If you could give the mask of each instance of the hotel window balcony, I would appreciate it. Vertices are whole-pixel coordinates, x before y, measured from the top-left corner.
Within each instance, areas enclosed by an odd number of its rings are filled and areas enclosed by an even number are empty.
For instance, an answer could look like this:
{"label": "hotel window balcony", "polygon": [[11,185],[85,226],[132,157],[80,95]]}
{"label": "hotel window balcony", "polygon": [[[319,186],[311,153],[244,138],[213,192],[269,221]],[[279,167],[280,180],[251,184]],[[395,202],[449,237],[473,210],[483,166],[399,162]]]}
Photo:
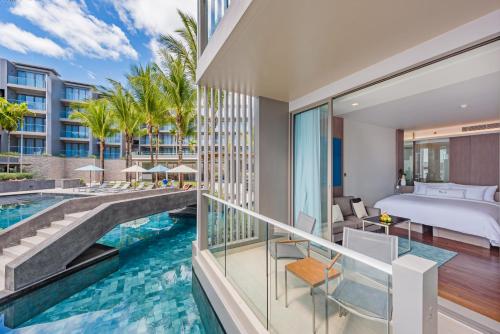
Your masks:
{"label": "hotel window balcony", "polygon": [[105,151],[104,154],[104,158],[107,159],[120,159],[121,157],[120,152],[118,151]]}
{"label": "hotel window balcony", "polygon": [[89,153],[88,150],[83,149],[81,150],[64,150],[63,152],[64,156],[69,157],[88,157]]}
{"label": "hotel window balcony", "polygon": [[11,103],[18,103],[16,104],[26,103],[28,107],[29,110],[46,111],[46,106],[45,102],[39,101],[30,101],[19,99],[9,99],[8,101]]}
{"label": "hotel window balcony", "polygon": [[19,126],[17,131],[32,132],[34,132],[45,133],[46,129],[46,128],[45,124],[35,123],[23,123],[23,126],[21,130]]}
{"label": "hotel window balcony", "polygon": [[22,86],[32,87],[46,89],[46,84],[45,75],[36,73],[18,71],[17,76],[8,75],[8,83],[17,85]]}
{"label": "hotel window balcony", "polygon": [[[45,154],[45,147],[29,146],[23,146],[22,148],[23,154],[30,155],[40,155]],[[21,146],[11,146],[10,149],[11,152],[16,152],[21,153]]]}
{"label": "hotel window balcony", "polygon": [[89,138],[89,134],[88,131],[83,132],[81,131],[74,131],[62,130],[60,136],[60,137],[67,138],[87,139]]}
{"label": "hotel window balcony", "polygon": [[105,141],[106,144],[120,144],[122,139],[121,138],[121,134],[119,133],[113,136],[109,137],[106,138]]}
{"label": "hotel window balcony", "polygon": [[84,101],[88,100],[92,98],[91,91],[88,89],[82,88],[66,87],[65,94],[65,98],[66,100],[79,101]]}

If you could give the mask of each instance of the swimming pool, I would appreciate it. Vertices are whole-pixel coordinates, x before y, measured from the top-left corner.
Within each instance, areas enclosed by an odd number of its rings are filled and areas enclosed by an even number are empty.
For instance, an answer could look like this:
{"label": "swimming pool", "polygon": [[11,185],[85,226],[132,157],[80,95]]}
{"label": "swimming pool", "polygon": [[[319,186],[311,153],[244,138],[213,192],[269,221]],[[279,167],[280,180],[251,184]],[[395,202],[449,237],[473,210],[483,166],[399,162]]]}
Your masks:
{"label": "swimming pool", "polygon": [[7,309],[1,312],[0,321],[0,333],[188,333],[205,333],[191,291],[191,243],[196,237],[196,222],[194,218],[186,218],[172,219],[166,212],[118,226],[103,237],[100,242],[120,249],[119,260],[119,269],[113,273],[32,318],[12,330],[4,326],[5,317],[9,316]]}
{"label": "swimming pool", "polygon": [[65,195],[47,194],[37,193],[35,194],[16,195],[6,196],[0,196],[0,229],[4,229],[28,217],[53,205],[63,200],[76,197],[71,195]]}

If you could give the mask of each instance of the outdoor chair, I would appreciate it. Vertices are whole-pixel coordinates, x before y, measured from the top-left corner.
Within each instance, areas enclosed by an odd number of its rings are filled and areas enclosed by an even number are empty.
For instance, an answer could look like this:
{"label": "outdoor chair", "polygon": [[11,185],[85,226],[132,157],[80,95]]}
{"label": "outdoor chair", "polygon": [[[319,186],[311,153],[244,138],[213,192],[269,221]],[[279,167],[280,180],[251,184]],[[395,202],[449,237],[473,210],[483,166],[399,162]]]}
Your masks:
{"label": "outdoor chair", "polygon": [[122,185],[122,181],[116,181],[112,187],[107,189],[107,190],[112,191],[114,191],[118,189]]}
{"label": "outdoor chair", "polygon": [[145,182],[141,182],[133,189],[136,190],[143,190],[145,186]]}
{"label": "outdoor chair", "polygon": [[120,192],[128,190],[130,188],[131,184],[130,182],[125,182],[125,183],[121,185],[121,186],[116,189],[113,190],[113,192]]}
{"label": "outdoor chair", "polygon": [[[333,292],[329,293],[327,280],[325,280],[326,287],[325,291],[326,295],[325,306],[326,327],[328,333],[328,301],[332,300],[339,305],[339,316],[345,315],[345,310],[364,318],[387,323],[387,329],[389,333],[389,327],[392,316],[392,300],[391,281],[389,275],[372,267],[348,257],[341,256],[341,279]],[[344,228],[343,237],[343,246],[383,262],[390,264],[398,257],[398,237],[348,228]]]}
{"label": "outdoor chair", "polygon": [[[299,248],[297,245],[299,243],[307,243],[307,257],[309,257],[310,253],[310,244],[309,240],[299,239],[291,239],[290,235],[288,240],[280,240],[276,241],[271,245],[270,250],[270,254],[273,259],[274,257],[275,277],[275,299],[278,300],[277,287],[277,261],[281,259],[296,259],[294,260],[304,259],[306,256]],[[312,233],[316,222],[315,218],[307,215],[303,212],[299,212],[299,213],[295,227],[299,229],[308,233]]]}
{"label": "outdoor chair", "polygon": [[150,190],[154,188],[154,184],[152,183],[150,184],[149,184],[143,189],[146,190]]}

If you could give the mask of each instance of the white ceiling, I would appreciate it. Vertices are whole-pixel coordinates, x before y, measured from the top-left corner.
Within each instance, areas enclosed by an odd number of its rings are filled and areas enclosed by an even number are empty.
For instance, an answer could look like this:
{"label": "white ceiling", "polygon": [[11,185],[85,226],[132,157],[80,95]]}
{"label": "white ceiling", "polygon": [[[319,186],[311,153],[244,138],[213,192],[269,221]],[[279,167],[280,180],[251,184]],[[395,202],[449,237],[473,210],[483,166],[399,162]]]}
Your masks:
{"label": "white ceiling", "polygon": [[334,101],[333,106],[334,114],[350,119],[387,127],[409,130],[414,130],[500,119],[500,41],[413,72],[340,98]]}
{"label": "white ceiling", "polygon": [[[291,101],[385,59],[481,17],[500,8],[500,0],[387,0],[365,1],[327,0],[252,0],[230,34],[221,44],[214,57],[205,54],[200,57],[198,78],[201,85],[238,91],[285,101]],[[216,39],[220,29],[211,37]],[[228,12],[230,17],[231,6]]]}

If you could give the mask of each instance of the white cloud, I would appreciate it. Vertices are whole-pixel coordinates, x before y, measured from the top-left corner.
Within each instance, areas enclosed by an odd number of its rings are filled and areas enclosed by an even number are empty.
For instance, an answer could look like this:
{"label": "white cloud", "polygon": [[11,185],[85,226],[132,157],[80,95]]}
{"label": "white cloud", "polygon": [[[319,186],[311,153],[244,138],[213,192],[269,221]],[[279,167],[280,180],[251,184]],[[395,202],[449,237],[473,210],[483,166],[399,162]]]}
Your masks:
{"label": "white cloud", "polygon": [[151,51],[152,55],[152,61],[159,65],[161,64],[161,59],[162,59],[159,54],[161,47],[157,39],[153,38],[150,41],[148,46]]}
{"label": "white cloud", "polygon": [[117,60],[123,56],[135,59],[139,58],[137,53],[130,43],[124,32],[117,26],[113,24],[109,24],[88,13],[85,3],[82,1],[77,2],[69,0],[41,0],[39,1],[16,1],[10,12],[14,14],[26,18],[33,24],[66,42],[74,52],[97,58],[109,58]]}
{"label": "white cloud", "polygon": [[50,39],[39,37],[27,31],[21,29],[11,23],[4,23],[0,22],[0,45],[15,51],[25,54],[29,52],[34,52],[45,55],[55,57],[62,57],[67,55],[67,52],[60,46]]}
{"label": "white cloud", "polygon": [[131,29],[145,30],[147,34],[154,36],[161,34],[173,33],[177,29],[181,27],[181,21],[176,10],[179,9],[196,17],[196,0],[112,0],[114,6],[121,20]]}

